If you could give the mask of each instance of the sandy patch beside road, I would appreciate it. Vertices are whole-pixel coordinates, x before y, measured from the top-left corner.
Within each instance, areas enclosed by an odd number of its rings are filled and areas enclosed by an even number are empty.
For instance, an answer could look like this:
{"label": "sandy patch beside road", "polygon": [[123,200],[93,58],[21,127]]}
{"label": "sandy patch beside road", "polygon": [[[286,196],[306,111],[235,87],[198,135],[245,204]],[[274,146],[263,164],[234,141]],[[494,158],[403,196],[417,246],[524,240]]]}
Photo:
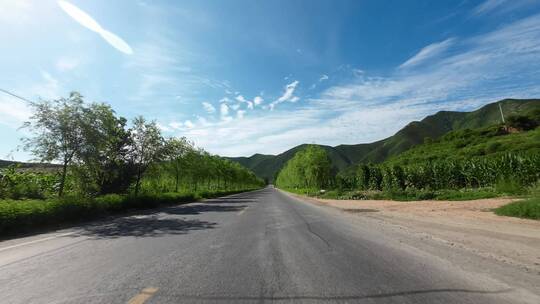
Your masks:
{"label": "sandy patch beside road", "polygon": [[526,271],[540,273],[540,221],[498,216],[489,211],[514,200],[506,198],[485,199],[468,201],[424,201],[402,202],[383,200],[335,200],[308,198],[294,195],[302,200],[322,205],[338,208],[346,212],[377,219],[399,226],[399,229],[405,229],[423,239],[431,239],[446,243],[450,246],[457,246],[485,257],[521,267]]}

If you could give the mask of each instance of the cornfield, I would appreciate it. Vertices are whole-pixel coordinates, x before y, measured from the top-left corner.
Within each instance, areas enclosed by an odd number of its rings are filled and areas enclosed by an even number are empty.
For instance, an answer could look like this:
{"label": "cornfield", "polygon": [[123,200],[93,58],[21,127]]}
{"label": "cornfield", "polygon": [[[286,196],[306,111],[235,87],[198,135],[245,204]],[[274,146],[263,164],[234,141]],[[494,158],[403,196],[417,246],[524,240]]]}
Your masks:
{"label": "cornfield", "polygon": [[511,181],[527,187],[540,179],[540,154],[505,154],[497,157],[481,157],[464,160],[439,160],[407,166],[389,165],[361,165],[358,169],[356,176],[358,188],[362,190],[391,190],[418,189],[429,189],[433,190],[487,187],[494,186],[501,181]]}

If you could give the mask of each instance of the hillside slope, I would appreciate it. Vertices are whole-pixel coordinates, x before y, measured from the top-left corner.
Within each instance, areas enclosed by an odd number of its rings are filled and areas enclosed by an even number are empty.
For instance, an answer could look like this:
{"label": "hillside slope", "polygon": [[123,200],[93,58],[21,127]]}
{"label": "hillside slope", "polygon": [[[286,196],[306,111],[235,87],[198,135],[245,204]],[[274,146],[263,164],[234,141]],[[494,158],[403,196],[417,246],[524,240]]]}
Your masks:
{"label": "hillside slope", "polygon": [[[438,139],[449,131],[484,127],[501,122],[501,118],[498,103],[500,103],[505,116],[523,114],[536,109],[540,109],[540,99],[505,99],[484,106],[477,110],[470,112],[442,111],[426,117],[420,121],[411,122],[392,136],[377,142],[353,145],[321,146],[328,152],[334,166],[339,171],[359,163],[382,162],[391,157],[399,154],[415,146],[424,142],[425,138]],[[281,168],[297,151],[306,145],[299,145],[276,156],[257,154],[250,157],[238,157],[229,159],[236,161],[250,169],[260,177],[272,181]]]}

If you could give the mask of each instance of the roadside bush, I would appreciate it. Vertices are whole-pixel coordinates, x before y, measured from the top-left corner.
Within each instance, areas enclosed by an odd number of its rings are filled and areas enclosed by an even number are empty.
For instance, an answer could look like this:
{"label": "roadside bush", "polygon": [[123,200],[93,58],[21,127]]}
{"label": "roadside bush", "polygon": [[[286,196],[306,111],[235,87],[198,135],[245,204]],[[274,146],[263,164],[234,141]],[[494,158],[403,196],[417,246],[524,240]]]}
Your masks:
{"label": "roadside bush", "polygon": [[89,197],[67,196],[60,198],[45,200],[0,200],[0,235],[17,232],[26,232],[40,227],[51,226],[58,226],[75,222],[118,213],[126,210],[135,209],[148,209],[163,206],[192,202],[204,198],[211,198],[255,189],[246,189],[242,191],[228,191],[206,192],[198,194],[166,193],[158,195],[138,195],[140,196],[126,195],[110,194],[93,198]]}
{"label": "roadside bush", "polygon": [[533,219],[540,220],[540,197],[536,197],[528,199],[511,203],[500,207],[495,210],[495,214],[503,216],[509,216],[523,218]]}
{"label": "roadside bush", "polygon": [[19,170],[16,166],[11,166],[0,171],[0,198],[16,199],[42,199],[50,195],[56,191],[57,181],[56,174],[52,173],[48,173],[24,171]]}
{"label": "roadside bush", "polygon": [[522,194],[526,191],[526,187],[525,187],[521,184],[511,179],[501,179],[496,183],[495,187],[496,191],[501,194],[513,195]]}

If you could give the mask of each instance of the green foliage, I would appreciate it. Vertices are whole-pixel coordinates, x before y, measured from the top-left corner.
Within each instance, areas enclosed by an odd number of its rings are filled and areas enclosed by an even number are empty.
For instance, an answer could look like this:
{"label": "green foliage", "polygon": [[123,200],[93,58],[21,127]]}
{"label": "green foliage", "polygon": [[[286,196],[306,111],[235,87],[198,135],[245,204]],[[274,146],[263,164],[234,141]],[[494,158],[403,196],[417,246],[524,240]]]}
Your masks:
{"label": "green foliage", "polygon": [[495,209],[495,214],[503,216],[508,216],[540,220],[540,197],[534,197],[528,199],[515,202],[505,205]]}
{"label": "green foliage", "polygon": [[495,187],[499,193],[514,194],[522,193],[525,187],[531,185],[540,179],[540,154],[521,154],[511,153],[489,157],[478,157],[465,160],[447,160],[441,159],[408,165],[403,167],[396,165],[372,165],[360,167],[357,174],[358,188],[362,189],[392,191],[408,189],[425,189],[429,190]]}
{"label": "green foliage", "polygon": [[73,170],[80,182],[81,189],[84,193],[99,194],[103,194],[119,192],[125,192],[131,183],[135,172],[135,167],[129,159],[131,147],[133,147],[133,139],[131,130],[127,129],[127,120],[122,117],[117,117],[115,113],[109,105],[92,103],[85,110],[84,122],[81,126],[85,140],[77,156],[80,161],[78,165],[74,166]]}
{"label": "green foliage", "polygon": [[509,153],[517,153],[540,154],[540,128],[524,132],[514,133],[509,133],[500,125],[485,128],[472,130],[469,129],[451,132],[445,135],[436,142],[429,145],[419,145],[395,157],[388,160],[387,163],[403,165],[422,163],[433,160],[444,159],[450,161],[459,161],[478,156],[500,156]]}
{"label": "green foliage", "polygon": [[511,116],[507,118],[506,122],[508,126],[519,130],[530,130],[534,129],[538,126],[538,122],[526,116],[520,116],[514,115],[516,116]]}
{"label": "green foliage", "polygon": [[[109,105],[98,103],[85,104],[83,97],[74,91],[69,97],[51,101],[42,101],[32,104],[34,114],[26,125],[33,133],[33,137],[25,139],[25,145],[36,157],[45,161],[57,161],[61,163],[61,174],[49,175],[59,180],[55,185],[60,197],[67,185],[67,192],[81,196],[96,196],[114,193],[138,193],[187,192],[194,193],[202,189],[210,192],[236,190],[263,186],[262,181],[240,165],[218,157],[196,148],[184,138],[164,139],[155,121],[148,121],[141,116],[135,118],[130,129],[126,119],[118,116]],[[49,196],[49,191],[39,190],[29,177],[23,182],[21,176],[18,183],[13,181],[17,175],[11,174],[4,181],[0,196],[15,198],[33,198]],[[175,180],[172,188],[170,180]]]}
{"label": "green foliage", "polygon": [[62,165],[62,172],[60,176],[58,191],[59,196],[63,195],[68,166],[72,163],[77,154],[84,145],[84,134],[82,126],[84,123],[84,114],[85,110],[82,96],[78,93],[72,92],[68,98],[63,98],[51,101],[42,101],[30,104],[34,112],[29,121],[23,125],[35,134],[33,137],[26,138],[24,147],[41,160],[46,162],[55,161],[59,161]]}
{"label": "green foliage", "polygon": [[332,171],[332,167],[331,162],[326,151],[318,146],[312,145],[308,145],[304,150],[298,151],[292,159],[287,162],[284,168],[280,171],[276,180],[276,185],[285,188],[293,188],[322,189],[327,187],[333,184],[334,175]]}
{"label": "green foliage", "polygon": [[56,174],[54,174],[43,172],[37,172],[17,170],[17,166],[11,166],[4,169],[0,169],[0,198],[19,199],[31,198],[36,199],[42,199],[56,191],[57,183],[57,179]]}
{"label": "green foliage", "polygon": [[134,191],[136,196],[139,192],[141,180],[148,167],[162,158],[165,151],[164,147],[165,143],[160,131],[155,121],[147,122],[141,115],[133,120],[132,141],[130,154],[131,162],[135,168],[135,182]]}
{"label": "green foliage", "polygon": [[71,222],[76,222],[86,219],[91,219],[134,209],[146,209],[189,202],[199,199],[216,197],[236,193],[240,191],[222,191],[211,192],[207,191],[198,193],[174,193],[146,194],[137,196],[129,195],[110,194],[93,198],[88,197],[68,196],[46,200],[0,200],[0,235],[25,232],[40,227],[54,227]]}
{"label": "green foliage", "polygon": [[526,185],[525,185],[521,183],[517,180],[508,177],[504,177],[497,181],[495,185],[495,188],[498,193],[509,195],[517,195],[522,194],[526,192]]}
{"label": "green foliage", "polygon": [[197,150],[189,144],[185,147],[185,153],[178,155],[172,159],[167,161],[163,161],[154,165],[150,168],[148,173],[142,181],[141,186],[142,193],[151,193],[176,192],[178,188],[183,191],[191,193],[208,191],[209,192],[261,188],[265,183],[250,171],[237,163],[217,156],[211,155],[203,150]]}

